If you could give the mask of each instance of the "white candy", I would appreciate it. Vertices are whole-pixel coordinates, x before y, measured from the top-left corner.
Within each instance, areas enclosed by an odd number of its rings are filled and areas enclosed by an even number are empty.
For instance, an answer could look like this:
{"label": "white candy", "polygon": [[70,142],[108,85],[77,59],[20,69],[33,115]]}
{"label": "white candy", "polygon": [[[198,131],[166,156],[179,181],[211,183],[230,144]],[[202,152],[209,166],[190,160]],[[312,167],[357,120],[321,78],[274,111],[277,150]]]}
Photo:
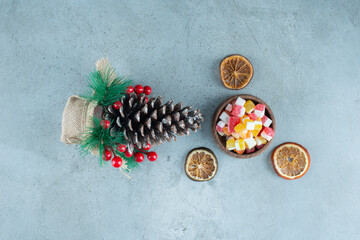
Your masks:
{"label": "white candy", "polygon": [[223,121],[219,121],[217,124],[217,126],[221,127],[222,128],[227,124]]}
{"label": "white candy", "polygon": [[272,137],[266,134],[265,131],[262,131],[261,136],[262,137],[266,139],[268,141],[269,141],[273,138]]}
{"label": "white candy", "polygon": [[265,108],[263,111],[257,110],[255,108],[255,112],[254,112],[257,117],[262,118],[263,117],[265,113]]}
{"label": "white candy", "polygon": [[233,107],[231,104],[228,104],[225,109],[226,110],[230,112],[232,111]]}
{"label": "white candy", "polygon": [[240,151],[240,149],[239,140],[236,140],[235,142],[235,146],[236,150]]}
{"label": "white candy", "polygon": [[256,146],[257,143],[256,143],[255,139],[251,137],[251,138],[244,139],[245,142],[248,148],[251,149]]}
{"label": "white candy", "polygon": [[225,112],[221,113],[221,115],[219,117],[220,119],[226,123],[230,122],[229,121],[230,116]]}
{"label": "white candy", "polygon": [[249,130],[254,130],[255,128],[255,122],[247,122],[246,125],[246,129]]}
{"label": "white candy", "polygon": [[217,133],[221,136],[224,136],[226,134],[223,132],[219,132]]}
{"label": "white candy", "polygon": [[262,126],[262,122],[260,121],[254,121],[255,125],[259,125]]}
{"label": "white candy", "polygon": [[237,105],[244,106],[244,105],[246,101],[240,97],[238,97],[235,103],[235,105]]}
{"label": "white candy", "polygon": [[271,125],[272,121],[271,119],[265,116],[264,116],[266,120],[265,121],[263,124],[263,126],[268,127]]}
{"label": "white candy", "polygon": [[245,115],[245,109],[243,106],[240,111],[240,114],[237,116],[242,117]]}

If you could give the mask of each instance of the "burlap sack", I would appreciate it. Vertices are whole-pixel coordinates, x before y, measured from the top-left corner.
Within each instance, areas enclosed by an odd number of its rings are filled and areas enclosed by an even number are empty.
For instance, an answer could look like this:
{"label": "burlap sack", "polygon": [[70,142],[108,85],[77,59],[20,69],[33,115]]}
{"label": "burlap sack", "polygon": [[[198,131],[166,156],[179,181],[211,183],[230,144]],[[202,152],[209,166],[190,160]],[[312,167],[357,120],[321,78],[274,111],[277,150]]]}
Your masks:
{"label": "burlap sack", "polygon": [[[90,102],[76,95],[74,95],[69,98],[67,102],[63,113],[62,124],[62,129],[61,142],[64,142],[66,144],[79,144],[81,141],[81,134],[88,128],[93,126],[93,119],[95,109],[97,105],[96,102]],[[96,68],[104,77],[104,71],[107,71],[108,77],[111,81],[117,77],[114,70],[110,64],[108,58],[102,58],[96,62]],[[98,148],[91,152],[94,155],[99,155]]]}
{"label": "burlap sack", "polygon": [[[96,105],[94,102],[90,102],[76,95],[74,95],[69,98],[67,102],[63,113],[62,124],[62,129],[61,142],[64,142],[66,144],[79,144],[81,141],[81,135],[88,127],[92,127],[93,123],[92,119]],[[91,153],[95,155],[99,152],[95,151]]]}

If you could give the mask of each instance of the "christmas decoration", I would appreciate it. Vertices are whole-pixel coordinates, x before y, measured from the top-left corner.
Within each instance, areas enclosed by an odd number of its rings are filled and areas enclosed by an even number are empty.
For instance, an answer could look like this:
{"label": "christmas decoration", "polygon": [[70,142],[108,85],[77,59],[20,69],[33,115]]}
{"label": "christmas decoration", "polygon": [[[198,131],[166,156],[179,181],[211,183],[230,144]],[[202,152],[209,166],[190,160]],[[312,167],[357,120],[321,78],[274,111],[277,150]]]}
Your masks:
{"label": "christmas decoration", "polygon": [[82,151],[91,153],[99,156],[100,164],[110,160],[113,167],[129,171],[143,161],[146,155],[150,162],[158,159],[155,151],[148,152],[152,146],[176,139],[177,135],[189,135],[191,130],[196,132],[201,127],[200,123],[204,120],[199,110],[192,110],[192,106],[185,106],[181,103],[175,104],[171,100],[163,104],[162,97],[146,97],[152,93],[151,87],[139,85],[131,86],[131,81],[125,78],[118,77],[107,59],[101,59],[96,64],[97,70],[89,75],[88,79],[91,91],[82,97],[74,96],[70,97],[64,111],[63,118],[63,128],[61,140],[67,144],[80,144]]}

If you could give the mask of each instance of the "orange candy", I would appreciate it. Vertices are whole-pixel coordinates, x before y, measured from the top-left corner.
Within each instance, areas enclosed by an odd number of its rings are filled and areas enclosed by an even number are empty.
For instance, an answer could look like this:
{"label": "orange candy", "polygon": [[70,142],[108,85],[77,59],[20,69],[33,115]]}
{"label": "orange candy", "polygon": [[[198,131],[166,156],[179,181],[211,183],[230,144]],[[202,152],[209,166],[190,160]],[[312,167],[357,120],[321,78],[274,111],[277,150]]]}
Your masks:
{"label": "orange candy", "polygon": [[225,135],[229,136],[232,134],[228,131],[228,127],[227,126],[223,128],[223,131]]}

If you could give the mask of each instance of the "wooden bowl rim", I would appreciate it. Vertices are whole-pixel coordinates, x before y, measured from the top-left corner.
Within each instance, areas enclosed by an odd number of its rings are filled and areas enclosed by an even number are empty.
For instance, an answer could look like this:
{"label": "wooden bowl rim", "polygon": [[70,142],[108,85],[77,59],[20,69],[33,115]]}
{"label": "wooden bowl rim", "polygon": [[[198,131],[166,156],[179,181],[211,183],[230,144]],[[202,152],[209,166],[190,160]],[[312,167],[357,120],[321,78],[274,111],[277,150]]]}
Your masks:
{"label": "wooden bowl rim", "polygon": [[217,146],[225,153],[232,157],[242,159],[246,159],[255,157],[259,155],[265,151],[270,145],[274,138],[272,139],[268,142],[260,149],[255,151],[255,152],[247,154],[248,153],[242,153],[244,154],[240,155],[235,152],[226,149],[225,145],[223,144],[221,140],[221,136],[217,133],[216,128],[217,121],[219,117],[220,113],[225,107],[227,104],[234,100],[238,97],[240,97],[246,100],[250,100],[254,102],[255,104],[258,103],[264,104],[266,108],[266,112],[268,112],[268,116],[271,118],[272,122],[273,123],[269,126],[272,127],[275,132],[276,128],[276,124],[275,117],[270,107],[261,99],[255,96],[248,94],[240,94],[229,97],[225,100],[218,106],[213,115],[211,125],[211,130],[213,138]]}

